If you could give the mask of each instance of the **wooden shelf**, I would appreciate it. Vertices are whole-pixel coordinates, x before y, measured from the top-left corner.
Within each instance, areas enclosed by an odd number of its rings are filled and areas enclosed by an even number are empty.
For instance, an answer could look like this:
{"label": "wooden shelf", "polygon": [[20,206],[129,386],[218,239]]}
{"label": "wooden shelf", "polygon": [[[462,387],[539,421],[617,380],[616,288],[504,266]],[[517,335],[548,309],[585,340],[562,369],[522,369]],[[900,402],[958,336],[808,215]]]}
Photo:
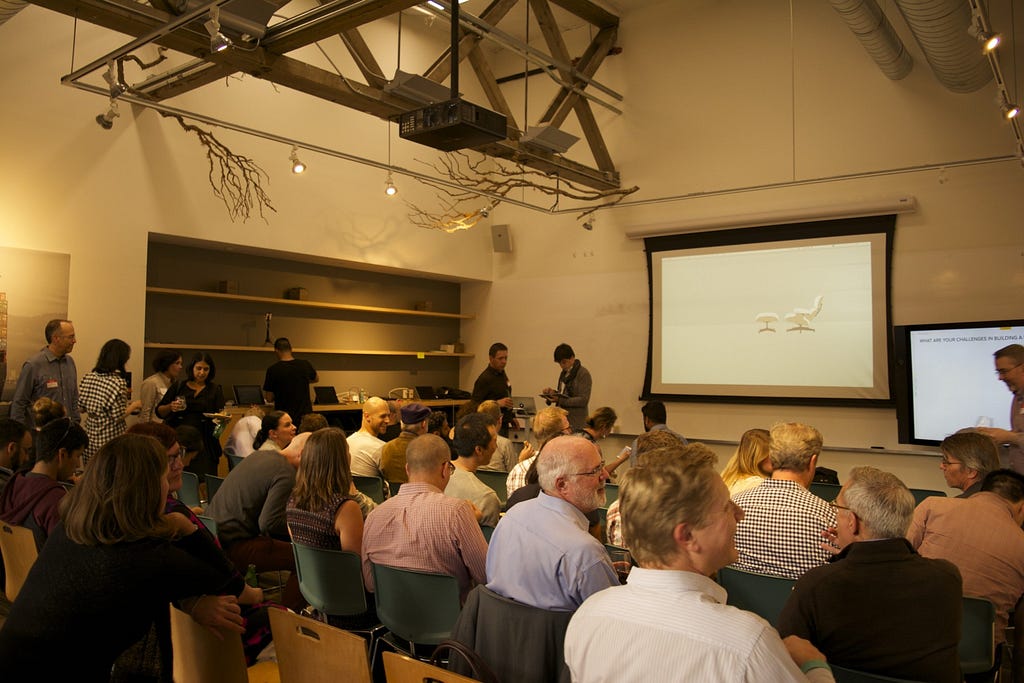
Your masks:
{"label": "wooden shelf", "polygon": [[[374,356],[435,357],[473,358],[476,354],[466,353],[449,353],[437,350],[427,351],[356,350],[346,349],[294,348],[293,352],[301,354],[322,354],[345,355]],[[150,349],[192,349],[214,351],[262,352],[266,353],[273,352],[273,347],[269,345],[255,346],[224,345],[210,344],[204,345],[145,342],[144,347]]]}
{"label": "wooden shelf", "polygon": [[[235,302],[242,302],[291,306],[307,308],[407,316],[467,320],[474,319],[475,315],[391,308],[301,300],[254,296],[147,286],[146,293],[199,298]],[[406,352],[321,351],[325,353],[345,353],[365,355],[406,355]],[[251,347],[221,347],[232,350],[249,350]],[[439,355],[460,355],[458,354],[446,354],[435,352]]]}

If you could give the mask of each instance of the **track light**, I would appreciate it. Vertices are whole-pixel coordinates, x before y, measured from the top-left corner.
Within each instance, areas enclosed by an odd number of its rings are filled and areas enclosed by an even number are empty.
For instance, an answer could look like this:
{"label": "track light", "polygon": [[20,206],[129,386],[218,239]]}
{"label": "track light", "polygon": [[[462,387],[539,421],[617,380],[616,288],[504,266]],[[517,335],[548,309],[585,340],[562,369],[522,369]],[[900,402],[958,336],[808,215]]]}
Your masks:
{"label": "track light", "polygon": [[974,37],[982,44],[984,53],[989,53],[999,46],[1002,40],[1002,35],[985,30],[980,24],[980,22],[970,24],[967,30],[970,35]]}
{"label": "track light", "polygon": [[1003,105],[1003,113],[1004,117],[1008,120],[1012,120],[1016,118],[1020,113],[1020,109],[1018,105],[1007,101]]}
{"label": "track light", "polygon": [[107,70],[103,74],[103,78],[108,85],[110,98],[115,99],[126,92],[129,87],[124,83],[119,75],[115,71],[115,66],[113,61],[109,61]]}
{"label": "track light", "polygon": [[394,185],[391,172],[389,170],[386,177],[385,189],[384,192],[388,197],[395,196],[398,192],[398,188]]}
{"label": "track light", "polygon": [[115,100],[111,99],[108,110],[104,113],[96,116],[95,119],[98,125],[100,125],[104,130],[109,130],[113,127],[114,119],[120,115],[117,108],[117,104]]}
{"label": "track light", "polygon": [[306,166],[299,158],[297,153],[298,149],[297,146],[293,146],[291,153],[289,158],[292,164],[292,172],[295,174],[301,174],[306,170]]}
{"label": "track light", "polygon": [[219,10],[219,6],[213,6],[210,10],[210,19],[203,24],[210,36],[210,48],[211,52],[220,52],[232,46],[232,41],[220,31]]}

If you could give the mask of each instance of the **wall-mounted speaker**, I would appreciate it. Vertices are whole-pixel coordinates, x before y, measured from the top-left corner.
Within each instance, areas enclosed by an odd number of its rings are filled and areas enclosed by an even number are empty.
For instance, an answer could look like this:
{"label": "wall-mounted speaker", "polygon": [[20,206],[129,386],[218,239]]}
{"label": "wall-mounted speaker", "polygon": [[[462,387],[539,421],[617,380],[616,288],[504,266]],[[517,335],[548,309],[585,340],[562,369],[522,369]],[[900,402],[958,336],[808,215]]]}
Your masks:
{"label": "wall-mounted speaker", "polygon": [[493,251],[497,253],[512,253],[510,225],[491,225],[492,235]]}

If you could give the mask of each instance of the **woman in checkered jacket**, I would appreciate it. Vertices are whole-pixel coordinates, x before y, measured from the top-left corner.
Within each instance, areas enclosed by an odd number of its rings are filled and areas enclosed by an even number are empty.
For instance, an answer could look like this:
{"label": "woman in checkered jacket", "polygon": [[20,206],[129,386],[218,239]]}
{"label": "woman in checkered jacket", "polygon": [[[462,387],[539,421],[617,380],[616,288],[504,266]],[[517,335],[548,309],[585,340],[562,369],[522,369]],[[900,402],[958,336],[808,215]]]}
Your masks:
{"label": "woman in checkered jacket", "polygon": [[83,466],[106,443],[126,431],[126,414],[140,410],[140,401],[129,402],[130,394],[125,378],[125,365],[130,357],[131,349],[127,343],[119,339],[110,339],[102,347],[95,367],[83,377],[79,387],[79,410],[86,415],[85,428],[89,438],[89,443],[82,455]]}

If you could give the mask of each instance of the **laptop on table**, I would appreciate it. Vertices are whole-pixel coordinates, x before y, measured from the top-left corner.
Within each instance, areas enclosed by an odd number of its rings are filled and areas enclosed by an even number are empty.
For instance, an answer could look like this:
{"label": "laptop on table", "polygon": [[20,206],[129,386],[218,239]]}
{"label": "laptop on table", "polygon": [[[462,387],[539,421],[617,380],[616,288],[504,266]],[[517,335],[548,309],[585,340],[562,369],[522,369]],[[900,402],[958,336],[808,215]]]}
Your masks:
{"label": "laptop on table", "polygon": [[337,393],[334,387],[330,385],[318,385],[313,387],[315,400],[313,401],[319,405],[325,405],[339,404]]}
{"label": "laptop on table", "polygon": [[234,385],[233,389],[236,405],[242,406],[259,405],[263,405],[265,401],[260,385]]}

